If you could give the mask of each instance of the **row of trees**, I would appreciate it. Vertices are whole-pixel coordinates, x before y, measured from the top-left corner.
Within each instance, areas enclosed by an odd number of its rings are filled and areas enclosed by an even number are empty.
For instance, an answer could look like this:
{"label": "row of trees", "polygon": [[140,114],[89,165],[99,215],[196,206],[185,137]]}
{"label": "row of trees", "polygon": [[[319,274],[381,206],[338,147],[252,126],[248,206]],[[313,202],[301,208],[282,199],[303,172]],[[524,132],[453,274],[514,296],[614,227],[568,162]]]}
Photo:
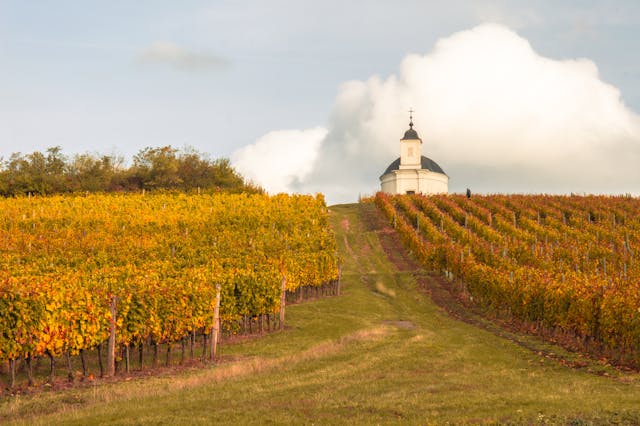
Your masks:
{"label": "row of trees", "polygon": [[188,191],[197,189],[208,192],[215,191],[261,193],[262,189],[251,183],[245,182],[241,175],[234,170],[226,158],[211,160],[204,154],[189,148],[181,150],[168,146],[154,148],[148,147],[138,152],[133,158],[132,164],[127,167],[123,157],[112,155],[77,154],[71,157],[64,155],[60,147],[49,148],[44,153],[37,151],[30,154],[14,153],[6,160],[0,162],[0,196],[84,192],[126,192],[163,189]]}

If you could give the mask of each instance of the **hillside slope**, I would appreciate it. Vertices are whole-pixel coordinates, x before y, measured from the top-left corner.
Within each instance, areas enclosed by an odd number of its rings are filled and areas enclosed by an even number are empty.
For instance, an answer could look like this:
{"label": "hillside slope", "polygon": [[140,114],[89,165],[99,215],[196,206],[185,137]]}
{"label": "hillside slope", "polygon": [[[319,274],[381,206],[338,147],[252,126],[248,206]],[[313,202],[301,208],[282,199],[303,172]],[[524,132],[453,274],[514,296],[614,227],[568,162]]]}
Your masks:
{"label": "hillside slope", "polygon": [[[454,318],[432,301],[423,288],[437,293],[439,285],[431,282],[398,247],[392,229],[385,225],[371,204],[333,206],[331,216],[343,260],[343,296],[287,307],[287,331],[222,347],[222,363],[211,368],[98,386],[91,389],[77,389],[1,401],[0,421],[35,424],[212,424],[316,423],[327,424],[366,424],[485,423],[640,424],[640,377],[597,365],[578,369],[568,367],[548,354],[556,350],[527,337],[511,336],[459,311],[465,322]],[[390,251],[390,258],[384,253],[383,246]]]}

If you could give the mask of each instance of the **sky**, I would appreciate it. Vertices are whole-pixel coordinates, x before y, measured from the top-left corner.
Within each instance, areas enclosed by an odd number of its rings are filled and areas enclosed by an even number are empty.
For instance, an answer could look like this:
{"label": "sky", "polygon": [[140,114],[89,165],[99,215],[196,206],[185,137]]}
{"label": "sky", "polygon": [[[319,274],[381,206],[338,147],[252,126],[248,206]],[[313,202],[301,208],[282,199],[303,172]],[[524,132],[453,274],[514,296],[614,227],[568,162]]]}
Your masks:
{"label": "sky", "polygon": [[228,157],[239,171],[271,192],[324,192],[329,203],[354,201],[379,189],[379,175],[399,154],[399,141],[408,125],[408,110],[413,107],[415,127],[423,141],[423,154],[435,160],[450,177],[450,191],[545,193],[640,193],[640,57],[636,54],[640,37],[640,2],[632,1],[352,1],[84,1],[0,1],[0,158],[60,146],[67,155],[86,152],[131,157],[146,146],[192,147],[213,157]]}

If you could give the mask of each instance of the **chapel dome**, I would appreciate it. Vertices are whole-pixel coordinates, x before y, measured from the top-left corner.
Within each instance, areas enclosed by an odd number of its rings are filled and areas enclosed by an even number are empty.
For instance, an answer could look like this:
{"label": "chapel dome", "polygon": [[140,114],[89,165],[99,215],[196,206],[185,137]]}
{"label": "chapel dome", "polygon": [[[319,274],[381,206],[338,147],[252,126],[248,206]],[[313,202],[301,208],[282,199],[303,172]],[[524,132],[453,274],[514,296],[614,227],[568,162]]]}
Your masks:
{"label": "chapel dome", "polygon": [[416,131],[411,127],[411,128],[407,130],[404,134],[403,138],[400,140],[411,140],[420,139]]}
{"label": "chapel dome", "polygon": [[[435,173],[439,173],[445,175],[446,174],[440,166],[434,161],[424,156],[421,156],[421,169],[425,169]],[[395,170],[399,170],[400,162],[400,158],[398,158],[390,164],[383,174],[383,176]]]}

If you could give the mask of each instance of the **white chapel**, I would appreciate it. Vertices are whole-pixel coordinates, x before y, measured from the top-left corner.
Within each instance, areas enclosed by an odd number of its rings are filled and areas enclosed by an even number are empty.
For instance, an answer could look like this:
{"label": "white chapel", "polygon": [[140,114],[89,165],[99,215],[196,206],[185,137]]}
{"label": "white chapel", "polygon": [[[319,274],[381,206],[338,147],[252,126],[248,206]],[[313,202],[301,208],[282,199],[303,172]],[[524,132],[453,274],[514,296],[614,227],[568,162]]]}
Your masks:
{"label": "white chapel", "polygon": [[422,142],[413,126],[412,115],[411,113],[409,127],[400,141],[400,157],[391,163],[380,178],[381,186],[381,191],[390,194],[437,194],[448,193],[448,177],[439,165],[429,158],[422,155]]}

